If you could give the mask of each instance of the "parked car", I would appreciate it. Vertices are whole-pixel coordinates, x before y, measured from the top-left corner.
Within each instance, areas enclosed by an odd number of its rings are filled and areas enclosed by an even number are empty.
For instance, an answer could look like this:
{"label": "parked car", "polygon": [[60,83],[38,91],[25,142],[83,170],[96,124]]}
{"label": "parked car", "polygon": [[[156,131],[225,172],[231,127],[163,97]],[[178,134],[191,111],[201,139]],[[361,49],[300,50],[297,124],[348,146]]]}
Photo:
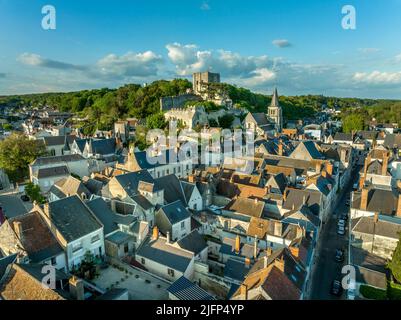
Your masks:
{"label": "parked car", "polygon": [[330,293],[333,295],[337,296],[341,296],[343,291],[343,289],[340,281],[338,280],[334,280],[331,285]]}
{"label": "parked car", "polygon": [[347,221],[348,219],[348,215],[345,213],[343,213],[340,217],[341,220]]}
{"label": "parked car", "polygon": [[340,228],[340,226],[345,228],[345,220],[340,218],[338,221],[338,225]]}
{"label": "parked car", "polygon": [[26,195],[25,194],[20,197],[21,199],[21,200],[25,202],[30,201],[30,198]]}
{"label": "parked car", "polygon": [[337,230],[337,234],[341,235],[345,235],[345,227],[343,226],[338,226]]}
{"label": "parked car", "polygon": [[344,250],[340,249],[337,249],[335,255],[335,261],[340,263],[344,261]]}

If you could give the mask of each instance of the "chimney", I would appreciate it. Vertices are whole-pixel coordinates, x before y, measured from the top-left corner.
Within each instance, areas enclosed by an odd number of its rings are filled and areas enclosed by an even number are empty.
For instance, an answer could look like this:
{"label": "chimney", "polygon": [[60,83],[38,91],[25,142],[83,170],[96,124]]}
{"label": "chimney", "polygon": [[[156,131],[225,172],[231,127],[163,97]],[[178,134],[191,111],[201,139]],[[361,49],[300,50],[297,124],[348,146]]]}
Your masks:
{"label": "chimney", "polygon": [[321,172],[321,176],[325,178],[327,178],[327,172],[328,171],[324,170]]}
{"label": "chimney", "polygon": [[363,190],[362,189],[364,188],[365,178],[366,177],[360,177],[359,184],[359,189]]}
{"label": "chimney", "polygon": [[368,199],[369,193],[369,188],[363,187],[361,193],[361,198],[360,209],[362,210],[366,210],[367,208]]}
{"label": "chimney", "polygon": [[398,198],[398,202],[396,214],[397,217],[401,217],[401,193],[399,193]]}
{"label": "chimney", "polygon": [[188,182],[193,183],[195,183],[195,176],[193,175],[189,175],[188,178]]}
{"label": "chimney", "polygon": [[316,163],[315,169],[316,173],[320,173],[321,169],[321,164],[320,163]]}
{"label": "chimney", "polygon": [[13,221],[13,225],[15,234],[16,234],[20,241],[23,241],[23,232],[22,223],[19,221]]}
{"label": "chimney", "polygon": [[245,258],[245,266],[248,270],[250,267],[251,260],[249,258]]}
{"label": "chimney", "polygon": [[268,262],[268,258],[266,255],[264,258],[263,256],[263,260],[264,264],[263,267],[266,268],[267,268]]}
{"label": "chimney", "polygon": [[258,240],[256,234],[254,240],[254,249],[253,256],[255,260],[257,258]]}
{"label": "chimney", "polygon": [[291,253],[294,257],[299,258],[299,247],[290,246],[289,248]]}
{"label": "chimney", "polygon": [[166,234],[167,241],[165,241],[169,244],[171,240],[170,237],[170,233],[168,230]]}
{"label": "chimney", "polygon": [[237,235],[235,241],[235,253],[238,254],[239,254],[240,250],[240,237],[241,236]]}
{"label": "chimney", "polygon": [[243,300],[248,300],[248,289],[246,284],[241,284],[240,289],[240,293],[242,297],[243,295]]}
{"label": "chimney", "polygon": [[287,187],[284,191],[283,196],[283,201],[285,202],[287,199],[287,194],[288,190]]}
{"label": "chimney", "polygon": [[274,235],[277,236],[281,236],[282,234],[282,223],[277,221],[275,221],[274,224]]}
{"label": "chimney", "polygon": [[272,248],[271,247],[267,247],[266,252],[266,257],[270,256],[273,252]]}
{"label": "chimney", "polygon": [[341,149],[340,156],[341,163],[342,162],[346,162],[346,158],[347,150],[345,149]]}
{"label": "chimney", "polygon": [[382,169],[382,173],[380,173],[384,176],[385,176],[387,175],[388,165],[389,156],[389,152],[385,152],[383,156]]}
{"label": "chimney", "polygon": [[279,156],[283,156],[283,145],[281,141],[280,141],[278,145],[278,154]]}
{"label": "chimney", "polygon": [[326,169],[327,173],[331,176],[333,175],[333,164],[329,162],[328,164],[327,162]]}
{"label": "chimney", "polygon": [[375,211],[374,218],[374,223],[376,224],[378,222],[379,218],[379,214],[376,212]]}
{"label": "chimney", "polygon": [[159,231],[157,226],[154,226],[153,229],[152,240],[157,240],[159,235]]}
{"label": "chimney", "polygon": [[73,299],[78,300],[84,300],[84,284],[82,280],[75,276],[74,276],[69,279],[69,287],[70,293]]}

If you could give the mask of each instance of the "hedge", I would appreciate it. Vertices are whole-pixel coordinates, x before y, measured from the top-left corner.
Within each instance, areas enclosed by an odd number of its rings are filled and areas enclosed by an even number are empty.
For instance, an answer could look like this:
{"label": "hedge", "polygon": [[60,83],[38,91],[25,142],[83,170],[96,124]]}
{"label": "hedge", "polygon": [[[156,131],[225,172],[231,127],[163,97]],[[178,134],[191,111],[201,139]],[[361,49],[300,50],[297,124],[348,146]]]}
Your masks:
{"label": "hedge", "polygon": [[368,299],[381,300],[386,300],[387,298],[387,292],[384,290],[378,289],[370,286],[362,285],[360,287],[360,292],[364,297]]}
{"label": "hedge", "polygon": [[388,288],[387,290],[387,294],[389,298],[389,299],[394,300],[401,300],[401,285],[393,282],[389,282]]}

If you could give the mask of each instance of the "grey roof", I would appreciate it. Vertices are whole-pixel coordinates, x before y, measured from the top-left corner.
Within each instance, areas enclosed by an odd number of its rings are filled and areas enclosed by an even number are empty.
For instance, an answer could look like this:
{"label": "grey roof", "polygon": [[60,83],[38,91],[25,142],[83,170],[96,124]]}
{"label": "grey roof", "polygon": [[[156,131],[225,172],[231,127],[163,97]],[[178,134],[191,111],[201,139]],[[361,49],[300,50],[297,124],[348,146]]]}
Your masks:
{"label": "grey roof", "polygon": [[267,117],[265,113],[251,113],[251,114],[253,118],[257,124],[259,126],[263,126],[270,125],[270,122],[269,122]]}
{"label": "grey roof", "polygon": [[95,154],[106,155],[115,153],[116,146],[116,142],[114,138],[109,138],[111,139],[90,139],[89,143],[91,144],[92,152],[93,153]]}
{"label": "grey roof", "polygon": [[78,196],[74,195],[60,200],[54,201],[49,203],[50,213],[50,219],[64,238],[69,242],[76,240],[86,235],[102,228],[102,226],[97,220],[91,211],[81,200]]}
{"label": "grey roof", "polygon": [[[149,236],[138,249],[136,255],[140,256],[176,270],[183,272],[186,271],[190,263],[193,258],[193,254],[190,253],[185,250],[176,247],[168,244],[166,238],[159,237],[157,240],[152,240]],[[145,266],[146,268],[146,261]]]}
{"label": "grey roof", "polygon": [[187,201],[181,182],[175,174],[171,174],[155,179],[156,186],[157,184],[159,188],[164,190],[164,198],[167,203],[172,203],[178,200],[180,200],[183,204],[187,205]]}
{"label": "grey roof", "polygon": [[16,261],[17,255],[18,254],[13,254],[8,256],[0,258],[0,280],[6,271],[8,266]]}
{"label": "grey roof", "polygon": [[224,277],[227,277],[242,282],[249,271],[249,267],[246,266],[244,262],[236,259],[229,258],[226,263],[224,269]]}
{"label": "grey roof", "polygon": [[121,231],[118,231],[106,237],[106,241],[107,240],[114,243],[118,245],[125,243],[131,239],[132,239],[132,235],[125,233]]}
{"label": "grey roof", "polygon": [[166,218],[167,218],[171,225],[173,225],[182,221],[186,219],[190,218],[190,214],[184,206],[182,202],[178,200],[174,202],[166,205],[159,209],[159,210],[157,214],[164,214]]}
{"label": "grey roof", "polygon": [[79,154],[72,154],[70,155],[62,155],[58,156],[42,157],[38,158],[31,164],[34,166],[39,166],[57,163],[66,162],[72,162],[86,160]]}
{"label": "grey roof", "polygon": [[291,210],[299,208],[305,203],[312,212],[314,214],[318,216],[320,212],[321,195],[319,191],[304,189],[305,190],[297,189],[288,189],[286,199],[284,202],[283,207],[284,209]]}
{"label": "grey roof", "polygon": [[168,287],[167,291],[175,296],[180,300],[216,300],[212,296],[203,289],[183,276],[182,276]]}
{"label": "grey roof", "polygon": [[153,205],[147,198],[140,194],[138,194],[131,197],[131,199],[137,204],[145,210],[148,210],[154,207]]}
{"label": "grey roof", "polygon": [[76,144],[78,148],[81,153],[83,152],[86,144],[89,139],[77,139],[75,140],[75,144]]}
{"label": "grey roof", "polygon": [[56,166],[58,167],[43,168],[39,169],[37,174],[37,178],[40,179],[52,177],[56,177],[65,176],[70,174],[68,169],[67,166]]}
{"label": "grey roof", "polygon": [[353,135],[351,133],[347,133],[337,132],[334,137],[334,140],[339,141],[347,141],[352,142],[353,140]]}
{"label": "grey roof", "polygon": [[[115,178],[119,183],[121,186],[127,193],[130,196],[134,195],[138,193],[138,187],[141,181],[146,182],[150,184],[155,184],[155,180],[153,178],[147,170],[140,170],[138,171],[132,172],[120,175],[115,176]],[[157,186],[154,190],[154,192],[158,190]]]}
{"label": "grey roof", "polygon": [[273,107],[279,107],[279,101],[277,89],[276,87],[273,93],[271,102],[270,106]]}
{"label": "grey roof", "polygon": [[111,300],[117,300],[123,295],[127,294],[128,290],[126,289],[116,288],[114,288],[107,291],[107,292],[96,298],[96,300],[110,301]]}
{"label": "grey roof", "polygon": [[111,209],[104,199],[100,198],[97,198],[87,202],[87,205],[91,210],[96,217],[100,220],[104,227],[104,234],[107,235],[119,229],[118,224],[129,225],[135,222],[137,219],[136,217],[128,215],[126,216],[119,215],[111,210]]}
{"label": "grey roof", "polygon": [[195,253],[193,254],[197,255],[204,250],[207,246],[206,242],[200,233],[196,230],[191,231],[189,234],[177,241],[177,244],[182,248],[189,251]]}
{"label": "grey roof", "polygon": [[60,136],[51,136],[43,137],[44,141],[46,146],[53,146],[60,145],[64,145],[65,143],[66,137],[67,139],[67,141],[70,145],[76,138],[76,136],[74,135],[69,135],[65,136],[64,135]]}
{"label": "grey roof", "polygon": [[372,216],[368,217],[364,216],[353,220],[352,223],[353,229],[352,227],[352,232],[364,233],[367,234],[383,236],[388,238],[399,239],[401,230],[401,218],[396,218],[396,217],[388,219],[389,218],[385,216],[379,215],[377,223],[374,222],[374,217]]}
{"label": "grey roof", "polygon": [[87,177],[88,176],[86,176],[82,178],[82,181],[86,187],[92,194],[99,195],[101,194],[101,191],[103,187],[103,183],[101,181]]}
{"label": "grey roof", "polygon": [[[152,157],[149,155],[147,155],[147,151],[142,151],[134,152],[134,156],[137,162],[141,169],[150,169],[158,167],[167,164],[179,163],[177,152],[173,149],[162,150],[162,154],[156,157]],[[159,163],[158,159],[159,157],[160,161]],[[148,159],[152,159],[149,162]],[[156,162],[158,163],[153,163]]]}
{"label": "grey roof", "polygon": [[384,146],[390,148],[401,148],[401,134],[387,134],[384,141]]}
{"label": "grey roof", "polygon": [[[396,212],[397,206],[398,196],[391,190],[380,188],[371,188],[368,193],[367,211],[374,212],[378,212],[383,214],[392,215]],[[361,192],[354,192],[354,196],[352,206],[354,208],[360,208],[361,204]]]}

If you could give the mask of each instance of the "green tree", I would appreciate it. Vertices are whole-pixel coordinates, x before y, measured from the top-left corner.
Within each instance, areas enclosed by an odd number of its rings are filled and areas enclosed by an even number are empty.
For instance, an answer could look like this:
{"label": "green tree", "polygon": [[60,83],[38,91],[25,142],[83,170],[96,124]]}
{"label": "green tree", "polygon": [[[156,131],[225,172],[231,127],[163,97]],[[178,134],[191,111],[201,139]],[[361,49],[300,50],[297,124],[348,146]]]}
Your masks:
{"label": "green tree", "polygon": [[346,133],[350,133],[353,131],[363,130],[364,128],[364,119],[362,115],[358,114],[348,114],[343,120],[343,131]]}
{"label": "green tree", "polygon": [[4,123],[6,124],[3,124],[3,129],[7,131],[11,131],[13,128],[14,127],[10,124],[8,123]]}
{"label": "green tree", "polygon": [[148,129],[163,129],[166,127],[167,123],[165,120],[163,113],[159,112],[160,113],[153,114],[147,117],[146,121],[146,125]]}
{"label": "green tree", "polygon": [[391,271],[394,278],[400,283],[401,283],[401,235],[396,248],[392,256],[392,258],[390,262],[388,263],[388,267]]}
{"label": "green tree", "polygon": [[21,181],[29,175],[28,165],[37,158],[47,153],[44,144],[39,142],[38,140],[30,140],[25,135],[14,133],[0,142],[0,168],[4,169],[12,182],[17,182]]}
{"label": "green tree", "polygon": [[39,186],[34,184],[31,182],[29,182],[25,187],[25,192],[31,200],[33,202],[35,201],[39,203],[44,203],[45,199],[42,195],[41,192],[41,190]]}

